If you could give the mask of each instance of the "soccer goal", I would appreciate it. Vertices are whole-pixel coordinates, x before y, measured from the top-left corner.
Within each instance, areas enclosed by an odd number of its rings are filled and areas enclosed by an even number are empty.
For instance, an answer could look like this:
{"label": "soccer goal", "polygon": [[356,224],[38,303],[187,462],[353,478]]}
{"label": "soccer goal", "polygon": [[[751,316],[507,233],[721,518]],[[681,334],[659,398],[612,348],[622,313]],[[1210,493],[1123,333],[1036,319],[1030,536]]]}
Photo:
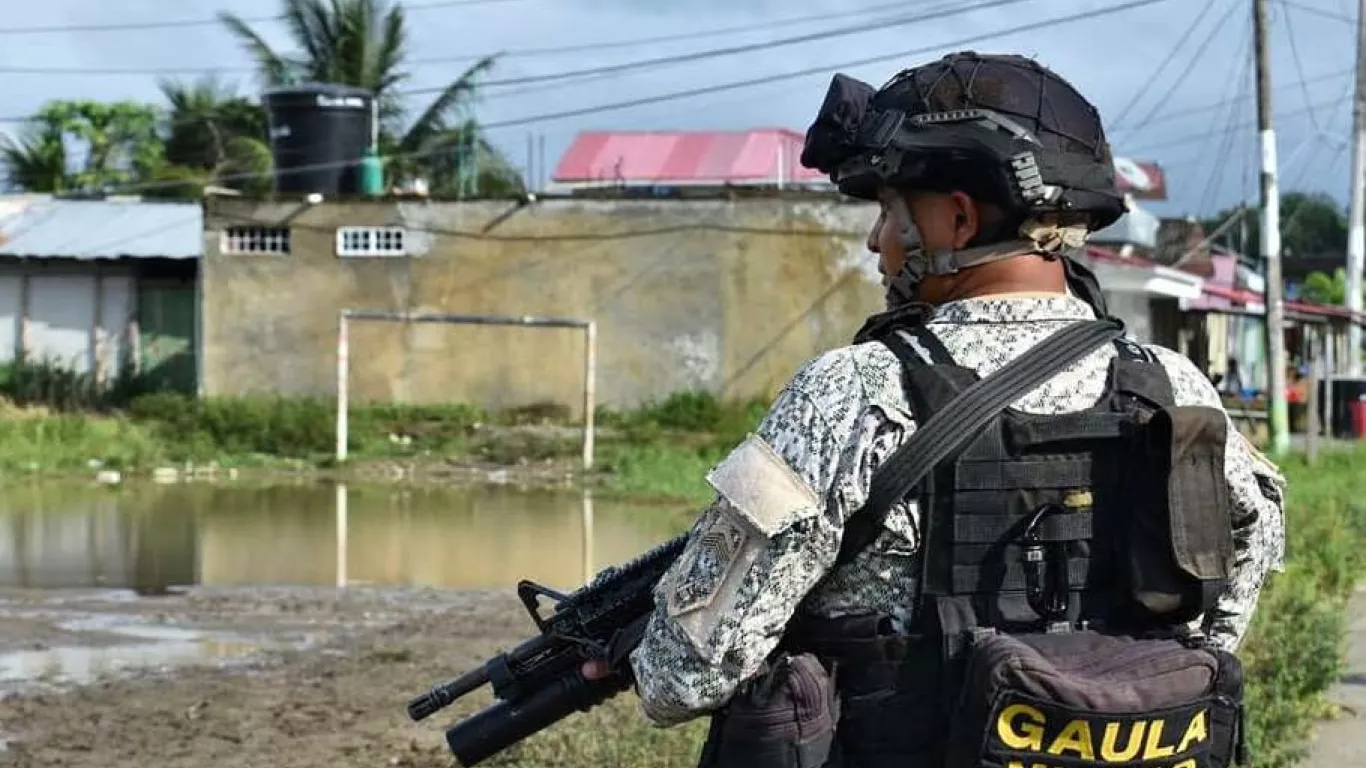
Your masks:
{"label": "soccer goal", "polygon": [[352,321],[373,321],[407,323],[437,323],[455,325],[486,325],[560,329],[575,328],[584,330],[584,381],[583,398],[584,420],[582,444],[582,463],[585,472],[591,471],[593,463],[595,429],[594,425],[596,366],[596,324],[595,320],[522,316],[463,315],[435,313],[415,313],[363,310],[342,310],[339,314],[337,349],[337,375],[336,458],[339,463],[347,459],[349,384],[349,326]]}

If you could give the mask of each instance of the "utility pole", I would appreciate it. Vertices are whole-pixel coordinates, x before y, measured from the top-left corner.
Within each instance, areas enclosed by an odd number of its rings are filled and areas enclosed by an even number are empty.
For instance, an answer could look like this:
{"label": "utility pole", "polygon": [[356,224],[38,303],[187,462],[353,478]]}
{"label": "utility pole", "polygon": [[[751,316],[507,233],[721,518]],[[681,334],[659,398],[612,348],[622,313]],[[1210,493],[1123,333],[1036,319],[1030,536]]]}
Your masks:
{"label": "utility pole", "polygon": [[1268,0],[1254,0],[1254,33],[1259,136],[1261,149],[1260,199],[1261,209],[1261,251],[1266,261],[1265,290],[1265,320],[1268,357],[1270,450],[1275,455],[1283,455],[1290,447],[1286,393],[1286,354],[1284,342],[1284,314],[1281,251],[1279,198],[1275,133],[1272,124],[1270,56],[1268,45]]}
{"label": "utility pole", "polygon": [[[1346,272],[1346,306],[1356,314],[1362,311],[1363,258],[1366,254],[1366,190],[1362,189],[1366,182],[1366,0],[1359,0],[1354,111],[1354,136],[1351,169],[1349,227]],[[1360,376],[1362,372],[1360,353],[1362,338],[1361,326],[1349,321],[1347,373],[1351,376]],[[1334,372],[1329,370],[1326,375],[1331,376]]]}

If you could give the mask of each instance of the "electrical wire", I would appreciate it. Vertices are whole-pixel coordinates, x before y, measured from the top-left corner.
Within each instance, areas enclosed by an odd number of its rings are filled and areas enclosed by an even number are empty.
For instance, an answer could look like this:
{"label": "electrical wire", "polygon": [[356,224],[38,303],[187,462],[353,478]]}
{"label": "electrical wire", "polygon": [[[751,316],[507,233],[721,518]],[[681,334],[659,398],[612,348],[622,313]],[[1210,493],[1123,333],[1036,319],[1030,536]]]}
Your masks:
{"label": "electrical wire", "polygon": [[[493,56],[501,60],[627,48],[766,31],[779,28],[835,19],[845,19],[892,10],[904,10],[907,4],[902,0],[855,9],[765,20],[761,26],[750,23],[661,35],[543,47],[516,48],[488,53],[430,57],[415,57],[405,61],[411,65],[470,62]],[[0,67],[0,73],[26,75],[73,75],[116,76],[139,75],[168,76],[232,73],[254,73],[259,70],[253,66],[227,67],[101,68],[37,67],[7,67]],[[941,3],[950,7],[954,3]]]}
{"label": "electrical wire", "polygon": [[[1238,131],[1232,127],[1238,124],[1240,100],[1228,101],[1229,108],[1221,123],[1231,128],[1224,135],[1218,149],[1207,154],[1211,161],[1209,175],[1206,180],[1201,198],[1200,210],[1206,210],[1209,204],[1223,187],[1229,157]],[[1230,60],[1228,82],[1224,92],[1234,92],[1239,97],[1245,96],[1250,89],[1249,85],[1252,63],[1249,49],[1252,35],[1249,23],[1243,30],[1236,56]],[[1208,147],[1213,150],[1217,138],[1211,135]]]}
{"label": "electrical wire", "polygon": [[1233,0],[1224,14],[1210,30],[1182,71],[1163,95],[1154,104],[1143,119],[1139,121],[1131,130],[1137,130],[1147,126],[1157,113],[1169,104],[1169,100],[1179,87],[1187,83],[1195,67],[1210,48],[1215,35],[1219,32],[1232,14],[1242,6],[1241,0]]}
{"label": "electrical wire", "polygon": [[[1169,0],[1131,0],[1122,3],[966,37],[931,46],[765,76],[608,103],[539,114],[480,124],[484,132],[553,121],[561,119],[593,115],[751,87],[814,75],[827,75],[833,70],[866,66],[915,56],[948,48],[952,49],[1023,32],[1054,29],[1061,24],[1092,19],[1162,3]],[[447,147],[435,148],[391,155],[387,159],[424,157],[449,152]],[[311,164],[291,169],[296,172],[344,167],[353,164],[348,160]],[[116,188],[131,191],[179,186],[180,182],[148,182]],[[220,177],[219,182],[274,176],[272,172],[232,174]]]}
{"label": "electrical wire", "polygon": [[1118,113],[1114,118],[1114,122],[1122,124],[1127,115],[1137,104],[1147,92],[1149,86],[1153,84],[1181,50],[1204,18],[1215,6],[1218,0],[1208,0],[1195,19],[1164,57],[1162,61],[1145,82],[1145,84]]}
{"label": "electrical wire", "polygon": [[[1286,27],[1288,45],[1306,104],[1310,103],[1311,99],[1305,80],[1304,69],[1297,45],[1292,20],[1291,5],[1285,0],[1280,0],[1280,4],[1286,10],[1284,20]],[[1316,131],[1321,131],[1321,124],[1316,114],[1311,111],[1310,117]]]}
{"label": "electrical wire", "polygon": [[[926,13],[894,16],[825,31],[741,45],[652,58],[597,67],[544,74],[482,81],[479,85],[484,88],[547,82],[578,77],[614,74],[734,55],[745,54],[805,43],[821,41],[912,25],[980,10],[989,10],[1032,0],[987,0],[976,4],[952,8]],[[399,93],[406,96],[431,94],[444,91],[446,86],[404,90]],[[877,26],[870,29],[870,23]]]}
{"label": "electrical wire", "polygon": [[[68,25],[53,25],[26,27],[0,27],[0,36],[12,36],[69,33],[73,32],[90,33],[128,31],[143,31],[155,29],[178,29],[221,25],[222,21],[217,18],[203,18],[162,21],[158,22],[131,22],[100,24]],[[407,12],[452,7],[464,7],[528,1],[524,0],[436,0],[423,3],[404,3],[403,10]],[[279,21],[283,19],[282,15],[242,18],[245,23],[261,23]]]}

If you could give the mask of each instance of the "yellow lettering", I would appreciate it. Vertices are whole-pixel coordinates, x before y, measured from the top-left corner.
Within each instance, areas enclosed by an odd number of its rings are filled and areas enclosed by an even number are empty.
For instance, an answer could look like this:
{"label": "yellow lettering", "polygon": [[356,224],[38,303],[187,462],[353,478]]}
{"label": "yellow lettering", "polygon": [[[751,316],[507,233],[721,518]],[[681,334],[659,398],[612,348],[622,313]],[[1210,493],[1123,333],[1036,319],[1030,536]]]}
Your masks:
{"label": "yellow lettering", "polygon": [[1198,761],[1194,758],[1190,759],[1184,760],[1172,766],[1172,768],[1198,768]]}
{"label": "yellow lettering", "polygon": [[[1006,768],[1050,768],[1050,766],[1038,763],[1031,763],[1027,767],[1025,763],[1017,761],[1011,761],[1007,763]],[[1194,766],[1181,766],[1180,768],[1197,768]]]}
{"label": "yellow lettering", "polygon": [[1144,751],[1142,757],[1145,760],[1158,759],[1172,756],[1176,749],[1172,746],[1161,746],[1160,743],[1165,724],[1163,720],[1157,720],[1150,723]]}
{"label": "yellow lettering", "polygon": [[1147,729],[1147,723],[1143,721],[1136,721],[1132,726],[1122,751],[1116,747],[1119,734],[1123,724],[1118,722],[1107,723],[1102,739],[1100,754],[1103,761],[1108,762],[1128,762],[1136,758],[1143,743],[1144,735]]}
{"label": "yellow lettering", "polygon": [[1003,709],[997,721],[997,734],[1004,744],[1014,749],[1042,751],[1043,743],[1045,718],[1042,712],[1035,708],[1024,704],[1012,704]]}
{"label": "yellow lettering", "polygon": [[1201,710],[1191,721],[1176,751],[1180,753],[1186,752],[1191,746],[1208,738],[1207,723],[1207,711]]}
{"label": "yellow lettering", "polygon": [[1088,721],[1082,720],[1072,720],[1065,725],[1062,731],[1053,741],[1048,749],[1048,754],[1059,755],[1066,751],[1075,751],[1082,759],[1093,760],[1092,736]]}

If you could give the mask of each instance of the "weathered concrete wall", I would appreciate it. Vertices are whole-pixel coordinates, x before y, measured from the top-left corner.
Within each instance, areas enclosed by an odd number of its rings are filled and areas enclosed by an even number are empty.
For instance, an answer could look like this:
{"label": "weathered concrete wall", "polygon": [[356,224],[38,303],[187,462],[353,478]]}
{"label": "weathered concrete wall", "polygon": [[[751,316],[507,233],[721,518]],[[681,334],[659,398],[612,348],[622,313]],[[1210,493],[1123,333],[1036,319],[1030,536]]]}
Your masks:
{"label": "weathered concrete wall", "polygon": [[[622,408],[694,387],[734,398],[773,394],[807,358],[846,342],[868,314],[881,309],[881,288],[863,240],[877,213],[872,206],[774,200],[720,201],[546,201],[520,208],[509,203],[375,203],[302,205],[217,198],[206,200],[203,287],[205,394],[272,392],[327,395],[334,393],[338,310],[349,309],[594,318],[598,325],[598,402]],[[354,400],[473,403],[496,408],[551,401],[579,409],[583,384],[582,331],[477,326],[403,325],[365,321],[351,324],[351,393]],[[334,251],[338,225],[403,225],[419,252],[406,258],[339,258]],[[219,250],[223,227],[289,226],[292,251],[287,255],[228,255]]]}

